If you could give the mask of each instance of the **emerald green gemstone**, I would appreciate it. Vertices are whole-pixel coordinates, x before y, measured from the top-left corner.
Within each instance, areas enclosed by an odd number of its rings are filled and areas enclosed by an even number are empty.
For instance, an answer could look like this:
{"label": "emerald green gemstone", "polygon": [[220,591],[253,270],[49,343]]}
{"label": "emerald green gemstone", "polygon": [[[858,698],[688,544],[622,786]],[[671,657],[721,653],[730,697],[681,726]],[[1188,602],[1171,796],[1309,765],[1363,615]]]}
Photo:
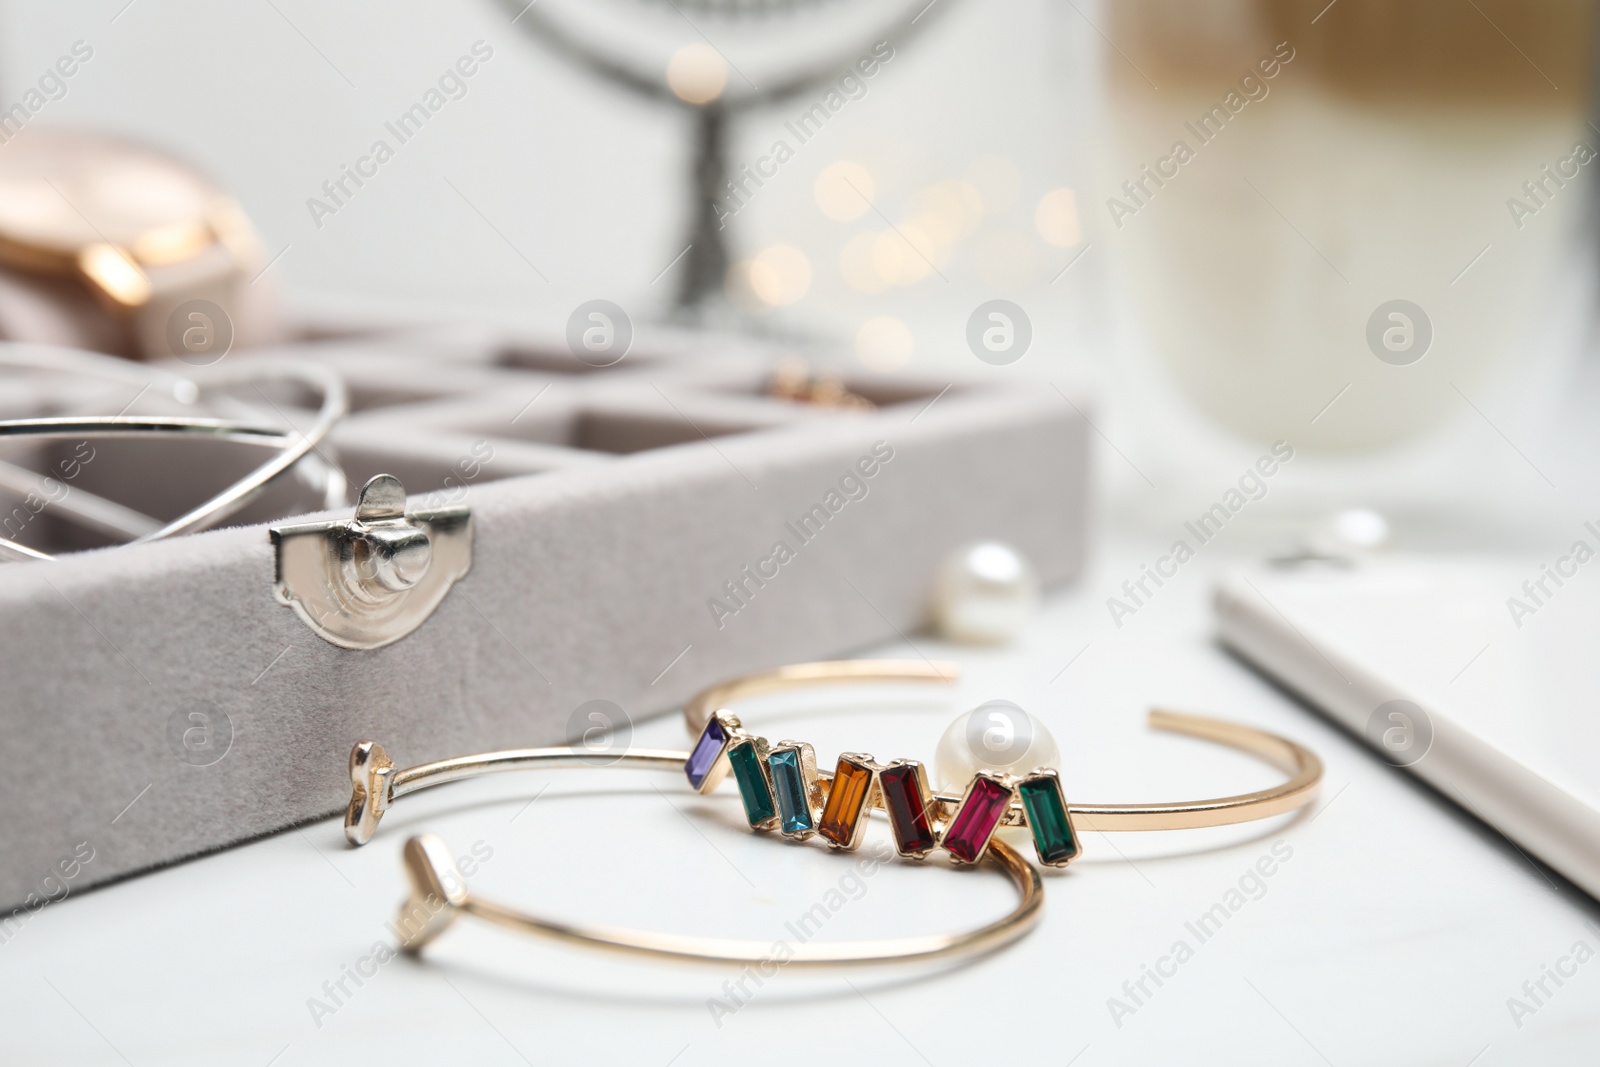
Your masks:
{"label": "emerald green gemstone", "polygon": [[1067,808],[1058,778],[1054,775],[1037,775],[1023,780],[1019,785],[1019,791],[1040,861],[1047,865],[1062,865],[1077,855],[1079,848],[1069,820]]}
{"label": "emerald green gemstone", "polygon": [[731,767],[741,793],[749,824],[759,829],[769,823],[777,814],[776,807],[769,782],[764,770],[764,763],[753,741],[746,740],[732,747],[728,753]]}

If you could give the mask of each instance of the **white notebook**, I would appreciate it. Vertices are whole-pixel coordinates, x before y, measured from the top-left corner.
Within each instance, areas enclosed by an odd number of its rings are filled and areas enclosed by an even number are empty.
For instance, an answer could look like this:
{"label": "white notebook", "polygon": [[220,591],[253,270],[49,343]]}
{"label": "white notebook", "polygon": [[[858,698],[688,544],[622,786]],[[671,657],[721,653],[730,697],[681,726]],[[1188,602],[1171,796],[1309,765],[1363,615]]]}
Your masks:
{"label": "white notebook", "polygon": [[1244,658],[1364,739],[1388,762],[1405,768],[1600,899],[1600,595],[1600,536],[1585,529],[1570,548],[1546,559],[1386,558],[1349,566],[1265,564],[1227,574],[1216,590],[1215,609],[1223,641]]}

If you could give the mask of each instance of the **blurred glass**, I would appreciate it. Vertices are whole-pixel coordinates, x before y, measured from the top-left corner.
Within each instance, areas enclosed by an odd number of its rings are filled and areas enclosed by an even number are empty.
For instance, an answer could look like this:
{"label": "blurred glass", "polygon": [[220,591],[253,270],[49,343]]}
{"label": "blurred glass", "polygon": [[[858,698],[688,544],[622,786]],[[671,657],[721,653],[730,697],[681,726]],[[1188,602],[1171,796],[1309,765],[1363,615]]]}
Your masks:
{"label": "blurred glass", "polygon": [[1576,0],[1520,5],[1502,2],[1345,0],[1124,0],[1104,9],[1107,130],[1099,184],[1124,204],[1096,203],[1150,353],[1191,404],[1233,434],[1315,451],[1350,453],[1383,449],[1419,437],[1465,410],[1463,399],[1551,385],[1554,356],[1539,346],[1561,300],[1563,275],[1590,243],[1582,219],[1600,134],[1588,122],[1593,6]]}

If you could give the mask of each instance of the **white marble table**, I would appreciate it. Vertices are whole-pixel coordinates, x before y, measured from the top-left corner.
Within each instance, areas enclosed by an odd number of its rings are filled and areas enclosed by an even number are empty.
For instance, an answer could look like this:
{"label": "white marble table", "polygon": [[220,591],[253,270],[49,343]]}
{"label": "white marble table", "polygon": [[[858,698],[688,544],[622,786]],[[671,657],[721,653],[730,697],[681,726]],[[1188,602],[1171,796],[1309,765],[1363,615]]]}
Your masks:
{"label": "white marble table", "polygon": [[[463,922],[418,961],[385,958],[402,883],[397,855],[407,835],[427,828],[481,861],[472,883],[488,896],[565,916],[693,932],[769,937],[835,889],[844,897],[822,937],[939,930],[1001,914],[1010,892],[998,876],[892,864],[857,882],[848,858],[748,834],[733,794],[694,798],[675,775],[618,770],[519,775],[447,787],[401,800],[369,847],[349,851],[331,820],[46,907],[0,946],[0,1063],[13,1064],[567,1063],[774,1064],[844,1052],[843,1062],[973,1064],[1020,1056],[1019,1063],[1440,1064],[1589,1063],[1600,1034],[1600,963],[1563,961],[1580,944],[1600,950],[1596,906],[1506,842],[1266,683],[1212,644],[1205,595],[1224,555],[1199,559],[1118,631],[1104,601],[1147,553],[1130,544],[1101,556],[1087,581],[1052,598],[1045,615],[1017,646],[990,652],[951,649],[921,635],[877,653],[957,657],[967,668],[959,693],[883,692],[876,706],[807,714],[792,698],[771,712],[770,732],[814,740],[825,763],[842,748],[930,759],[938,734],[959,709],[996,696],[1014,699],[1046,720],[1061,740],[1070,798],[1117,801],[1198,795],[1267,783],[1277,773],[1241,755],[1146,731],[1140,717],[1150,704],[1217,712],[1295,736],[1323,753],[1329,776],[1311,813],[1216,831],[1086,837],[1086,856],[1048,883],[1044,922],[1020,944],[962,965],[781,972],[758,985],[731,966],[695,966],[600,955]],[[681,724],[671,717],[640,724],[636,744],[684,747]],[[1556,966],[1573,973],[1558,986],[1544,974]],[[1220,902],[1228,918],[1196,926]]]}

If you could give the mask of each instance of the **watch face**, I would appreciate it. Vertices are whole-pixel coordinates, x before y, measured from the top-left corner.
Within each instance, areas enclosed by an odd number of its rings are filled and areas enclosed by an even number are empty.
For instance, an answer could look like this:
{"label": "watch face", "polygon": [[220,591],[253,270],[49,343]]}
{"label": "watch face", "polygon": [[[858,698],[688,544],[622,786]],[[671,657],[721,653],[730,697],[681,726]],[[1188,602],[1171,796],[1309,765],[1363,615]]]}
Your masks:
{"label": "watch face", "polygon": [[153,264],[188,258],[211,241],[207,212],[222,193],[194,170],[151,149],[93,134],[31,129],[0,147],[0,252],[39,266],[42,259],[60,259],[69,264],[87,246],[107,243],[128,250],[141,262]]}

